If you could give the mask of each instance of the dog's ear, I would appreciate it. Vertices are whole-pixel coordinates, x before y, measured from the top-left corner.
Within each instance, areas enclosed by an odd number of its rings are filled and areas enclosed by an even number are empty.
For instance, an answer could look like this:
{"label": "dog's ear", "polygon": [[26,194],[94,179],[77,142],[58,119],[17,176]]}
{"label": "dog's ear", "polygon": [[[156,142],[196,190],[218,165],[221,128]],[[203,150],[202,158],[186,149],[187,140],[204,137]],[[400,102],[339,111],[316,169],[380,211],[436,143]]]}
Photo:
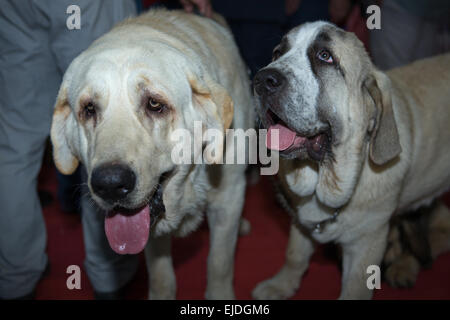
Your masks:
{"label": "dog's ear", "polygon": [[51,131],[51,140],[53,147],[53,155],[55,164],[59,171],[64,174],[71,174],[76,170],[79,164],[79,161],[72,151],[73,149],[71,138],[73,134],[67,131],[73,126],[68,126],[69,122],[74,121],[72,111],[69,104],[67,96],[67,89],[62,86],[59,91],[54,110]]}
{"label": "dog's ear", "polygon": [[[233,120],[234,110],[233,101],[226,89],[215,81],[206,79],[202,80],[191,74],[187,77],[192,90],[193,105],[201,110],[196,110],[205,116],[201,117],[207,122],[203,124],[209,129],[218,129],[225,135],[226,129],[230,128]],[[214,141],[215,145],[211,146],[213,150],[221,151],[216,153],[213,159],[206,159],[212,163],[221,163],[223,154],[223,141]]]}
{"label": "dog's ear", "polygon": [[396,157],[401,153],[401,149],[397,127],[392,107],[391,86],[389,78],[382,72],[374,70],[365,81],[364,85],[375,105],[375,109],[374,125],[371,129],[370,149],[369,152],[370,158],[376,165],[383,165]]}
{"label": "dog's ear", "polygon": [[197,104],[204,108],[204,111],[215,118],[221,125],[224,131],[231,126],[234,112],[233,101],[225,88],[219,84],[211,80],[207,80],[203,81],[192,75],[191,74],[188,78],[192,90],[193,98]]}

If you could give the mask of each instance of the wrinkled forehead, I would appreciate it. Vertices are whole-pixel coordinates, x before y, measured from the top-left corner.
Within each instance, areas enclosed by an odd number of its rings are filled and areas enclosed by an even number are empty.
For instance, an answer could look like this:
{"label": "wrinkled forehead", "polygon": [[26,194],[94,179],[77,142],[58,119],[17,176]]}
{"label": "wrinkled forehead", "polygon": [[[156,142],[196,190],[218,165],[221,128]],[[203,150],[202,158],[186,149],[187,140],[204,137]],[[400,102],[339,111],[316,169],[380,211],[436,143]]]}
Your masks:
{"label": "wrinkled forehead", "polygon": [[97,48],[80,56],[71,67],[70,74],[70,85],[69,90],[70,100],[79,98],[80,95],[112,96],[122,93],[129,95],[144,90],[148,90],[175,99],[184,88],[189,89],[183,62],[177,54],[168,50],[163,51],[156,46],[145,50],[138,48],[116,48],[111,49]]}
{"label": "wrinkled forehead", "polygon": [[318,41],[327,41],[331,42],[331,40],[335,35],[338,30],[335,26],[327,22],[318,21],[311,23],[306,23],[295,28],[290,31],[282,40],[280,44],[282,46],[286,46],[290,49],[302,53],[307,54],[309,48],[310,48]]}
{"label": "wrinkled forehead", "polygon": [[328,22],[319,21],[312,23],[307,23],[293,29],[286,35],[282,41],[286,43],[290,48],[299,50],[306,52],[316,44],[325,44],[336,53],[341,54],[350,53],[350,51],[358,55],[363,55],[365,51],[362,44],[353,33],[345,31]]}
{"label": "wrinkled forehead", "polygon": [[358,73],[362,68],[370,62],[363,45],[356,37],[353,33],[346,32],[338,28],[331,23],[319,21],[320,22],[307,23],[293,29],[283,38],[279,46],[280,51],[288,52],[297,59],[298,63],[309,61],[312,54],[317,52],[321,49],[326,49],[331,53],[336,63],[342,72]]}
{"label": "wrinkled forehead", "polygon": [[291,30],[287,35],[287,39],[292,46],[299,49],[309,47],[316,38],[319,33],[323,32],[332,27],[332,25],[326,22],[319,21],[312,23],[307,23],[299,26]]}

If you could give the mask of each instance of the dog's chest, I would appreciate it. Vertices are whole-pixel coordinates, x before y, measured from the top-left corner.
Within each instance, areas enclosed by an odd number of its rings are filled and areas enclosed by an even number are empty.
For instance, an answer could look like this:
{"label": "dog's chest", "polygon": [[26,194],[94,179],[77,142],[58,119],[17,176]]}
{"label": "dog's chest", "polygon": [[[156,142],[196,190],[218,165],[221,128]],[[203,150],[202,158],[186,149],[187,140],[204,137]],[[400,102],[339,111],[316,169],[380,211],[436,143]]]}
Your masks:
{"label": "dog's chest", "polygon": [[[324,205],[319,202],[314,192],[308,195],[296,193],[296,188],[292,188],[288,180],[280,176],[280,180],[275,182],[278,190],[278,199],[281,204],[299,224],[309,231],[314,238],[320,242],[327,242],[332,241],[339,237],[342,229],[340,221],[340,211],[337,209],[331,208]],[[300,190],[304,190],[307,188],[303,188]]]}
{"label": "dog's chest", "polygon": [[308,230],[313,238],[320,242],[329,242],[337,239],[341,233],[340,214],[339,209],[335,209],[323,206],[317,199],[315,195],[307,197],[295,208],[295,213],[297,221],[306,229]]}

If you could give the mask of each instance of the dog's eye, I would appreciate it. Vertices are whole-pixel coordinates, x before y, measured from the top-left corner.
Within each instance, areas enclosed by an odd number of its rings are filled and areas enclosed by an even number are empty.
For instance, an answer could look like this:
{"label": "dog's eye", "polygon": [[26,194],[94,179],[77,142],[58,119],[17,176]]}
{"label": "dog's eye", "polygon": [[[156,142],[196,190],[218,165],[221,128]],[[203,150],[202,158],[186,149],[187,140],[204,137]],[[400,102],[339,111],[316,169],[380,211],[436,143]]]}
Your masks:
{"label": "dog's eye", "polygon": [[278,59],[279,59],[279,58],[281,55],[281,51],[277,49],[275,50],[274,51],[272,57],[272,61],[274,61]]}
{"label": "dog's eye", "polygon": [[317,55],[318,58],[323,61],[327,63],[332,64],[334,61],[332,55],[327,50],[323,49],[324,50],[319,51]]}
{"label": "dog's eye", "polygon": [[147,105],[147,109],[150,111],[156,112],[160,112],[163,110],[164,106],[164,104],[160,103],[160,102],[153,98],[149,98],[148,101]]}
{"label": "dog's eye", "polygon": [[86,119],[90,118],[96,115],[96,109],[95,105],[92,102],[88,102],[84,107],[83,111]]}

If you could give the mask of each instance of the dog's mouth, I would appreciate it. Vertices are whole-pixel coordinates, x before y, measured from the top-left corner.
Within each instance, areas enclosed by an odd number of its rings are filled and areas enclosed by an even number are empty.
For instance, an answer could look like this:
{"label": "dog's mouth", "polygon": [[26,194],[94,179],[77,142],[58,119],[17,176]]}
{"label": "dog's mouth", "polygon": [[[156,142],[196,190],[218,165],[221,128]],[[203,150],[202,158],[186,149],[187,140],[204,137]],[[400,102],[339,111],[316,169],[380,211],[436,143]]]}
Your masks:
{"label": "dog's mouth", "polygon": [[150,229],[165,211],[165,206],[163,200],[163,183],[167,175],[163,174],[159,180],[159,183],[148,201],[141,205],[131,209],[130,208],[116,207],[105,216],[105,230],[108,241],[112,249],[119,254],[136,254],[142,251],[145,247],[149,237]]}
{"label": "dog's mouth", "polygon": [[[331,141],[332,137],[330,128],[308,135],[303,135],[292,129],[279,117],[269,108],[266,113],[265,123],[268,130],[266,140],[266,145],[268,149],[279,151],[280,155],[287,158],[299,158],[304,159],[308,157],[316,161],[322,161],[330,150]],[[276,129],[278,132],[278,139],[272,139]]]}

